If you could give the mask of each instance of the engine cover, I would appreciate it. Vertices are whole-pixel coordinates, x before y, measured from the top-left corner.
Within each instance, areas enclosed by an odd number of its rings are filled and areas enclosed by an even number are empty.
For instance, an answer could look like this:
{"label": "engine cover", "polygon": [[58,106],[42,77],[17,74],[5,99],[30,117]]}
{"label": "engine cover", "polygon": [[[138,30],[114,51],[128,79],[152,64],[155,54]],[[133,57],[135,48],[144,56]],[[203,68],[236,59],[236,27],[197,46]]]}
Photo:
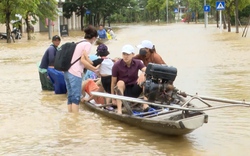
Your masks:
{"label": "engine cover", "polygon": [[154,79],[161,79],[165,81],[172,81],[172,83],[175,79],[177,75],[177,68],[170,66],[158,64],[149,63],[146,70],[145,75],[146,73],[147,77],[152,77]]}

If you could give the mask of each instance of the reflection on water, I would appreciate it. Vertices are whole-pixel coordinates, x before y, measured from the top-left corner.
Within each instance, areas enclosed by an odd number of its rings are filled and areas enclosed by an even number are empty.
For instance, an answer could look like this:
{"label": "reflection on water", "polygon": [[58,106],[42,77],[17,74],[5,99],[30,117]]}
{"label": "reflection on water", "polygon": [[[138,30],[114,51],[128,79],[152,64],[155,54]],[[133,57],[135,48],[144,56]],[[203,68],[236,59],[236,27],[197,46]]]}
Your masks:
{"label": "reflection on water", "polygon": [[[246,155],[250,150],[249,108],[245,107],[239,107],[208,111],[209,123],[190,134],[180,137],[170,137],[154,134],[119,122],[94,113],[82,106],[80,115],[67,114],[66,101],[66,95],[56,95],[51,92],[41,91],[36,63],[39,62],[45,50],[50,43],[47,33],[36,33],[35,40],[27,41],[25,37],[13,44],[7,44],[0,40],[0,63],[1,67],[0,74],[0,98],[0,145],[0,155],[32,155],[36,154],[43,155],[146,155],[196,156],[200,155],[204,156],[219,155]],[[250,101],[249,81],[250,57],[250,37],[242,38],[240,34],[222,32],[212,25],[205,29],[203,25],[183,24],[173,24],[158,26],[124,26],[116,32],[118,40],[107,42],[112,57],[121,57],[121,47],[126,44],[138,45],[143,39],[150,39],[155,45],[157,50],[163,57],[167,64],[177,67],[178,73],[175,84],[178,88],[191,94],[197,94],[216,97]],[[79,41],[82,37],[83,32],[72,31],[69,37],[62,38],[62,43],[70,41]],[[93,46],[92,52],[94,54],[97,46]]]}

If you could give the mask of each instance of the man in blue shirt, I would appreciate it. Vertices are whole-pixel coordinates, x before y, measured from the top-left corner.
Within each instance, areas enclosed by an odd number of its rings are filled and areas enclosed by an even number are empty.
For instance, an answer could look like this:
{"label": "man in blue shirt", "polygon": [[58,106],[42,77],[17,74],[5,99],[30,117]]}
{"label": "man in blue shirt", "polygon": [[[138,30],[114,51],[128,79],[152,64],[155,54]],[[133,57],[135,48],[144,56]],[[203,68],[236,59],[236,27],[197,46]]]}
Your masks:
{"label": "man in blue shirt", "polygon": [[103,25],[100,25],[99,28],[98,32],[97,30],[98,34],[98,37],[101,39],[107,39],[107,36],[106,31],[103,27]]}
{"label": "man in blue shirt", "polygon": [[57,48],[59,45],[61,40],[59,36],[57,35],[56,35],[52,37],[52,43],[49,47],[45,52],[42,59],[41,63],[39,67],[43,69],[47,69],[49,67],[54,67],[54,62],[57,49]]}
{"label": "man in blue shirt", "polygon": [[52,37],[52,43],[49,47],[45,52],[42,58],[41,63],[39,67],[39,73],[42,89],[43,90],[54,90],[53,84],[48,76],[48,71],[47,73],[48,68],[54,68],[54,64],[55,56],[57,51],[57,47],[58,47],[61,41],[61,38],[57,35],[56,35]]}

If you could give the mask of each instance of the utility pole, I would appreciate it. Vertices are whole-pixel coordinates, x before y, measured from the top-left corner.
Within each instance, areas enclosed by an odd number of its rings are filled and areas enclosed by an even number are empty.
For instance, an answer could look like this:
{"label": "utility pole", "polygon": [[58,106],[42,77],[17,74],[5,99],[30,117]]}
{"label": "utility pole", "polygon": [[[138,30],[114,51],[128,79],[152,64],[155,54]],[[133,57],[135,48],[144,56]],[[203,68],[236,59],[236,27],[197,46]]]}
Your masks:
{"label": "utility pole", "polygon": [[53,38],[52,37],[52,32],[51,25],[51,21],[52,20],[48,19],[48,34],[49,32],[48,36],[49,34],[49,39]]}
{"label": "utility pole", "polygon": [[[207,26],[207,12],[204,11],[204,19],[205,29]],[[204,6],[206,6],[206,0],[204,0]]]}
{"label": "utility pole", "polygon": [[60,26],[61,24],[60,19],[63,14],[62,3],[66,2],[64,1],[66,0],[59,0],[58,3],[58,12],[59,10],[58,15],[58,35],[61,36],[60,31]]}
{"label": "utility pole", "polygon": [[235,0],[235,21],[236,33],[239,33],[239,28],[238,15],[238,0]]}
{"label": "utility pole", "polygon": [[166,0],[166,21],[168,24],[168,0]]}

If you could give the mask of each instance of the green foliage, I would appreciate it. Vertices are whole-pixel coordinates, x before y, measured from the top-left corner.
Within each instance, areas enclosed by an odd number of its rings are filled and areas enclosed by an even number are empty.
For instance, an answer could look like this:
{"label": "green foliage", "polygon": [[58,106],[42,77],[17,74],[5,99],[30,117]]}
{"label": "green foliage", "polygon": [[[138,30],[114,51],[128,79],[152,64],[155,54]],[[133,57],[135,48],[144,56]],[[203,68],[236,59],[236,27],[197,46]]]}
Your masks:
{"label": "green foliage", "polygon": [[248,24],[250,13],[250,5],[248,5],[248,6],[243,9],[243,10],[239,12],[239,18],[242,25],[244,25]]}
{"label": "green foliage", "polygon": [[148,3],[146,7],[150,12],[154,12],[164,9],[165,6],[164,5],[165,0],[148,0]]}
{"label": "green foliage", "polygon": [[0,7],[0,23],[6,23],[6,15],[9,14],[10,14],[10,20],[12,20],[16,19],[15,14],[17,14],[17,9],[20,4],[20,1],[18,0],[1,0]]}
{"label": "green foliage", "polygon": [[247,17],[250,16],[250,5],[246,6],[243,10],[239,12],[239,16]]}
{"label": "green foliage", "polygon": [[189,8],[191,11],[194,11],[198,13],[198,12],[203,11],[203,8],[204,4],[203,0],[188,0]]}
{"label": "green foliage", "polygon": [[72,0],[70,1],[66,1],[64,5],[63,6],[64,17],[69,18],[72,16],[73,12],[77,12],[75,13],[79,16],[84,16],[86,10],[90,10],[91,12],[91,16],[95,16],[97,21],[95,22],[98,23],[98,25],[102,18],[103,19],[107,18],[109,16],[118,12],[123,8],[129,4],[130,0],[87,0],[84,1],[80,0]]}
{"label": "green foliage", "polygon": [[11,20],[16,20],[15,14],[19,14],[23,16],[21,17],[25,17],[28,15],[30,15],[34,17],[35,21],[31,21],[33,22],[36,22],[37,20],[36,16],[43,20],[46,18],[55,19],[57,15],[57,4],[56,0],[2,0],[0,4],[0,23],[6,23],[6,19],[5,14],[9,12],[11,13]]}

